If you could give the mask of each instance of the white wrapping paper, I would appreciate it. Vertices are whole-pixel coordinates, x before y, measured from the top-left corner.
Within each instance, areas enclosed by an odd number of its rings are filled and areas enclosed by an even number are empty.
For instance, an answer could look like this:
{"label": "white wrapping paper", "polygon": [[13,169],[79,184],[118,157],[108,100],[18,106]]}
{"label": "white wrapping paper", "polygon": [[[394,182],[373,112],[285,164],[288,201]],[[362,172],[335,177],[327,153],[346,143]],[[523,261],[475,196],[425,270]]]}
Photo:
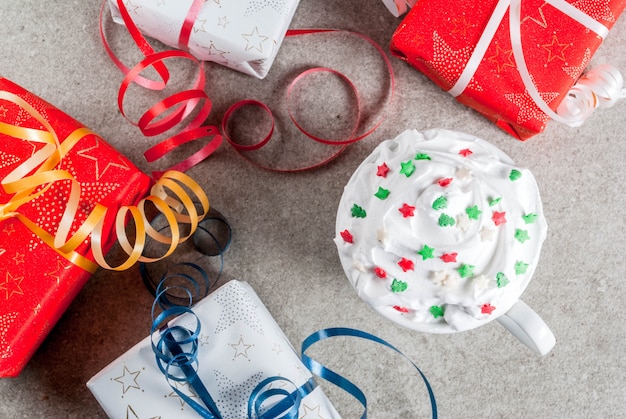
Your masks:
{"label": "white wrapping paper", "polygon": [[[294,349],[252,288],[246,282],[230,281],[199,302],[193,309],[201,322],[198,375],[211,395],[224,418],[246,418],[248,398],[257,384],[267,377],[280,376],[289,379],[297,386],[302,386],[312,375],[301,362]],[[87,386],[110,418],[195,418],[199,415],[174,392],[157,366],[149,337],[147,337],[89,380]],[[328,419],[340,417],[319,386],[302,400],[299,412],[299,418],[320,417]],[[177,384],[183,392],[189,394],[188,385]],[[195,321],[187,325],[183,320],[182,324],[195,329]],[[192,393],[192,400],[198,400]]]}
{"label": "white wrapping paper", "polygon": [[[261,79],[266,76],[274,60],[300,0],[205,0],[191,31],[188,47],[190,53],[200,60],[215,62]],[[171,47],[177,48],[180,32],[193,0],[124,0],[124,4],[134,22],[143,34],[156,39]],[[116,0],[108,0],[114,22],[123,24]]]}

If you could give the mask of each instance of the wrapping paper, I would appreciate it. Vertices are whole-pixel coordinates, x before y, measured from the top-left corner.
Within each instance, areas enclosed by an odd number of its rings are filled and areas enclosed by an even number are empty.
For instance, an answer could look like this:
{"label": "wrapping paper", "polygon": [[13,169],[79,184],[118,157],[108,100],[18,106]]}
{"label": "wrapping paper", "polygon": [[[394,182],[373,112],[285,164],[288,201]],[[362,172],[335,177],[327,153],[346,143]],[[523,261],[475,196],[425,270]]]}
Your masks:
{"label": "wrapping paper", "polygon": [[[258,78],[265,78],[274,60],[300,0],[275,0],[245,1],[241,0],[219,1],[206,1],[197,15],[186,46],[178,44],[181,29],[194,0],[130,0],[124,2],[131,18],[143,34],[158,40],[171,47],[186,49],[199,60],[215,62]],[[123,23],[116,0],[109,0],[113,20],[119,23]]]}
{"label": "wrapping paper", "polygon": [[[7,212],[7,202],[16,195],[10,194],[2,186],[0,195],[0,377],[17,376],[92,273],[71,260],[78,254],[93,262],[89,239],[80,244],[73,255],[63,254],[45,243],[18,219]],[[55,168],[67,170],[82,185],[78,211],[69,233],[74,233],[97,203],[116,209],[123,205],[133,205],[147,193],[151,180],[136,168],[131,162],[96,135],[88,134],[79,139]],[[8,80],[0,79],[0,123],[24,129],[45,130],[40,122],[24,108],[4,97],[13,93],[31,106],[47,121],[63,144],[68,135],[81,129],[83,125],[51,105]],[[35,199],[20,206],[17,211],[52,235],[56,233],[70,193],[69,181],[59,181]],[[42,149],[41,143],[22,140],[0,133],[0,180],[5,180],[9,174],[29,160],[35,158]],[[107,232],[111,231],[116,210],[105,219],[103,243],[103,250],[109,250],[112,244]]]}
{"label": "wrapping paper", "polygon": [[[257,384],[266,378],[279,375],[290,380],[299,387],[312,377],[298,357],[294,349],[253,290],[246,282],[229,281],[198,303],[193,309],[201,322],[199,349],[198,374],[211,395],[224,418],[246,418],[248,398]],[[157,366],[151,344],[152,339],[148,336],[89,380],[86,384],[110,418],[145,417],[175,418],[198,417],[197,413],[174,392]],[[319,386],[302,399],[298,417],[314,417],[337,418],[340,417]],[[173,321],[193,329],[196,323],[182,317]],[[171,383],[184,392],[189,394],[188,384]],[[192,400],[199,401],[191,392]]]}
{"label": "wrapping paper", "polygon": [[[446,92],[453,87],[470,60],[471,56],[499,2],[493,0],[477,4],[472,2],[436,0],[424,0],[416,3],[406,16],[392,37],[391,52],[424,73]],[[523,52],[528,70],[541,98],[555,111],[571,87],[578,79],[602,41],[597,34],[543,0],[522,1],[520,27]],[[521,78],[513,55],[509,23],[509,13],[507,10],[472,78],[460,95],[456,97],[458,101],[477,110],[516,138],[523,140],[543,131],[549,118],[530,97]],[[625,0],[576,0],[568,3],[610,30],[626,5]]]}

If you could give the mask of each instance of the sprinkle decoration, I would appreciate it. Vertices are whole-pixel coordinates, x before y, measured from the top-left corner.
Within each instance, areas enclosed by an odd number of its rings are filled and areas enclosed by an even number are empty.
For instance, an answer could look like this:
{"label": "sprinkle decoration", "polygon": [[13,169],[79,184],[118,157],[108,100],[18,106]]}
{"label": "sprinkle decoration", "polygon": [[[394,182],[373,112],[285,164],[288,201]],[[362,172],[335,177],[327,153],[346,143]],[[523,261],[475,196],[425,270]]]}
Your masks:
{"label": "sprinkle decoration", "polygon": [[409,259],[403,257],[398,263],[398,264],[403,271],[404,272],[411,271],[409,270],[414,270],[414,262]]}
{"label": "sprinkle decoration", "polygon": [[467,157],[474,153],[469,149],[462,149],[464,150],[460,150],[458,154],[462,156],[463,157]]}
{"label": "sprinkle decoration", "polygon": [[408,284],[406,282],[395,279],[394,279],[391,285],[391,291],[395,293],[403,292],[404,291],[408,288]]}
{"label": "sprinkle decoration", "polygon": [[353,244],[354,240],[353,235],[346,229],[340,233],[341,236],[344,241],[344,242],[348,243]]}
{"label": "sprinkle decoration", "polygon": [[394,309],[402,313],[409,313],[410,310],[408,308],[396,305],[397,306],[393,306]]}
{"label": "sprinkle decoration", "polygon": [[351,213],[353,217],[358,218],[365,218],[366,216],[366,211],[361,207],[356,204],[354,204],[351,210]]}
{"label": "sprinkle decoration", "polygon": [[502,198],[498,197],[499,198],[494,198],[490,200],[489,201],[489,206],[492,207],[496,205],[500,202]]}
{"label": "sprinkle decoration", "polygon": [[524,220],[525,224],[532,224],[536,221],[537,217],[537,214],[533,213],[528,213],[530,214],[523,215],[522,218]]}
{"label": "sprinkle decoration", "polygon": [[449,178],[443,178],[438,181],[438,184],[442,187],[446,187],[450,185],[453,180],[454,179],[447,177]]}
{"label": "sprinkle decoration", "polygon": [[432,205],[433,210],[441,210],[447,208],[448,202],[446,197],[442,195],[436,199],[435,200]]}
{"label": "sprinkle decoration", "polygon": [[441,214],[439,218],[438,223],[440,227],[449,227],[453,226],[457,223],[456,222],[454,218],[446,214]]}
{"label": "sprinkle decoration", "polygon": [[382,200],[386,199],[389,195],[390,194],[390,190],[379,187],[378,191],[373,195]]}
{"label": "sprinkle decoration", "polygon": [[413,163],[414,162],[410,160],[406,162],[401,162],[401,168],[400,173],[405,175],[406,177],[410,177],[414,172],[415,171],[415,167]]}
{"label": "sprinkle decoration", "polygon": [[444,309],[442,306],[438,306],[434,305],[429,308],[429,312],[433,315],[434,318],[438,318],[443,316],[444,314]]}
{"label": "sprinkle decoration", "polygon": [[488,303],[481,306],[481,313],[491,315],[492,313],[492,312],[497,308]]}
{"label": "sprinkle decoration", "polygon": [[514,266],[515,273],[518,275],[520,275],[526,273],[527,269],[529,266],[530,265],[526,263],[521,261],[517,261]]}
{"label": "sprinkle decoration", "polygon": [[497,288],[502,288],[505,286],[510,282],[506,275],[504,273],[500,272],[496,275]]}
{"label": "sprinkle decoration", "polygon": [[446,253],[441,256],[440,255],[440,259],[446,263],[454,263],[456,262],[456,258],[458,254],[455,252],[453,253]]}
{"label": "sprinkle decoration", "polygon": [[517,229],[516,230],[515,235],[515,239],[522,243],[522,244],[529,240],[530,240],[530,238],[527,230]]}
{"label": "sprinkle decoration", "polygon": [[522,172],[516,169],[512,169],[509,175],[509,178],[511,181],[515,181],[521,178],[522,176]]}
{"label": "sprinkle decoration", "polygon": [[377,167],[377,171],[376,175],[380,177],[386,178],[387,175],[390,169],[389,168],[386,164],[386,163],[383,162],[380,166]]}
{"label": "sprinkle decoration", "polygon": [[459,267],[458,271],[461,277],[462,278],[466,278],[472,275],[475,268],[475,265],[463,264]]}
{"label": "sprinkle decoration", "polygon": [[467,216],[471,219],[476,220],[478,220],[482,212],[478,207],[479,206],[475,205],[466,209]]}
{"label": "sprinkle decoration", "polygon": [[492,219],[495,225],[498,226],[502,225],[502,224],[506,223],[506,212],[502,212],[494,211],[492,217]]}
{"label": "sprinkle decoration", "polygon": [[427,154],[423,153],[419,153],[415,156],[415,160],[431,160],[431,157]]}
{"label": "sprinkle decoration", "polygon": [[416,253],[420,255],[421,255],[423,260],[434,258],[434,251],[435,249],[428,246],[429,245],[424,245],[421,250]]}
{"label": "sprinkle decoration", "polygon": [[375,275],[380,278],[383,279],[387,278],[387,274],[385,270],[379,267],[375,267],[374,270]]}
{"label": "sprinkle decoration", "polygon": [[399,210],[402,214],[404,218],[410,217],[414,216],[415,206],[411,206],[405,203],[404,203],[400,209],[399,207]]}

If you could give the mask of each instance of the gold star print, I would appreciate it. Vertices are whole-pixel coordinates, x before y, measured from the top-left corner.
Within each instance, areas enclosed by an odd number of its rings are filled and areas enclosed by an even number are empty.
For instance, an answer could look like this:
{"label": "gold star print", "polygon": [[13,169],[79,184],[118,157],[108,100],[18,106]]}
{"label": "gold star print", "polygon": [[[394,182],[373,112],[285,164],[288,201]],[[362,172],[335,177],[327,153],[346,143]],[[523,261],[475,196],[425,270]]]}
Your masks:
{"label": "gold star print", "polygon": [[243,338],[241,335],[237,343],[233,343],[229,344],[235,351],[235,356],[234,354],[233,359],[235,359],[240,356],[244,357],[244,358],[248,359],[248,355],[247,352],[250,348],[254,346],[255,345],[244,343]]}
{"label": "gold star print", "polygon": [[543,7],[548,3],[544,2],[537,10],[537,15],[534,16],[528,15],[523,18],[522,17],[521,23],[523,23],[529,20],[535,23],[543,28],[547,28],[547,24],[545,16],[543,11]]}
{"label": "gold star print", "polygon": [[193,31],[194,29],[194,33],[201,32],[206,32],[206,30],[204,26],[205,25],[207,20],[205,19],[198,19],[194,24]]}
{"label": "gold star print", "polygon": [[[26,255],[18,252],[15,253],[17,254],[13,257],[13,261],[14,260],[16,265],[18,265],[21,263],[25,263],[24,258],[25,256]],[[0,253],[1,254],[5,252]],[[4,250],[3,248],[2,250]]]}
{"label": "gold star print", "polygon": [[550,44],[543,44],[542,48],[548,52],[548,63],[552,61],[557,58],[565,62],[566,60],[564,53],[567,48],[571,46],[571,44],[565,44],[559,43],[557,36],[553,34],[552,40]]}
{"label": "gold star print", "polygon": [[262,44],[269,38],[266,36],[260,35],[257,27],[255,26],[251,33],[247,34],[242,34],[247,43],[245,48],[245,52],[251,49],[256,49],[262,53],[263,51]]}
{"label": "gold star print", "polygon": [[141,388],[137,382],[138,377],[141,371],[139,370],[131,372],[125,364],[122,375],[113,379],[115,381],[122,384],[123,389],[122,391],[124,395],[130,388],[141,389]]}
{"label": "gold star print", "polygon": [[12,223],[10,223],[3,229],[3,233],[9,236],[13,233],[15,232],[15,230]]}
{"label": "gold star print", "polygon": [[[143,419],[138,416],[138,415],[130,405],[127,406],[126,419]],[[162,417],[160,416],[154,416],[150,418],[148,419],[159,419]]]}
{"label": "gold star print", "polygon": [[225,29],[228,24],[229,23],[226,16],[223,16],[218,18],[218,26],[224,27]]}
{"label": "gold star print", "polygon": [[4,282],[0,283],[0,291],[5,291],[5,300],[11,298],[14,294],[23,295],[23,291],[21,287],[21,283],[24,278],[23,276],[19,277],[14,277],[11,273],[7,271]]}
{"label": "gold star print", "polygon": [[100,172],[100,165],[99,158],[89,154],[92,150],[96,150],[96,155],[98,154],[97,150],[100,145],[100,139],[96,137],[96,144],[92,147],[87,148],[79,151],[77,154],[83,157],[94,161],[96,168],[96,180],[100,180],[100,179],[106,172],[110,167],[115,167],[124,170],[131,170],[128,166],[121,158],[121,156],[117,156],[119,157],[121,163],[115,163],[111,161],[108,162],[104,169]]}
{"label": "gold star print", "polygon": [[508,50],[503,50],[500,45],[496,45],[496,52],[492,57],[488,57],[488,61],[492,62],[496,64],[498,73],[499,73],[506,67],[515,68],[512,55],[514,51],[512,49]]}
{"label": "gold star print", "polygon": [[69,264],[68,266],[64,266],[61,260],[57,260],[57,262],[56,269],[46,273],[45,275],[52,277],[56,279],[57,284],[59,284],[62,276],[63,276],[63,271],[68,269],[70,268]]}
{"label": "gold star print", "polygon": [[224,58],[226,57],[224,56],[227,52],[228,51],[223,51],[216,48],[212,41],[211,41],[208,47],[209,48],[202,48],[207,51],[209,55],[221,56],[219,57]]}
{"label": "gold star print", "polygon": [[318,418],[319,419],[324,419],[324,418],[320,413],[320,405],[316,405],[315,407],[310,407],[306,404],[303,404],[304,411],[304,415],[300,417],[303,419],[305,418],[310,419]]}
{"label": "gold star print", "polygon": [[209,336],[207,335],[201,334],[199,338],[199,341],[202,347],[203,346],[210,344],[209,340]]}
{"label": "gold star print", "polygon": [[[180,391],[182,393],[191,398],[197,398],[198,396],[188,382],[174,382],[176,390]],[[171,397],[178,398],[182,409],[185,404],[185,402],[176,391],[173,391],[166,396]]]}
{"label": "gold star print", "polygon": [[272,348],[273,353],[274,351],[278,356],[281,352],[282,354],[282,349],[280,345],[281,344],[275,343],[274,344]]}
{"label": "gold star print", "polygon": [[466,36],[467,30],[467,29],[472,27],[473,25],[468,23],[466,20],[465,16],[460,17],[462,18],[458,18],[452,19],[452,23],[454,27],[452,31],[452,35],[458,33],[464,35],[462,36]]}

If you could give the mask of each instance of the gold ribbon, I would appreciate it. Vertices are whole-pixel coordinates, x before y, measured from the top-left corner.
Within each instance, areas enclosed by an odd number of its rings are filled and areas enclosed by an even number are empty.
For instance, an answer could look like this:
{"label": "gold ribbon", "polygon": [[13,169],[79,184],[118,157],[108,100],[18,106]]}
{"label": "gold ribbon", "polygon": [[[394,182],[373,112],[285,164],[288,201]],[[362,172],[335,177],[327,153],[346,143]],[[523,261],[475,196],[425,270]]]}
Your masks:
{"label": "gold ribbon", "polygon": [[[150,195],[142,199],[137,206],[122,206],[115,216],[115,231],[119,245],[128,255],[127,260],[117,266],[111,266],[105,259],[103,249],[103,233],[104,221],[109,209],[98,203],[75,233],[68,240],[69,232],[76,218],[80,202],[81,186],[71,173],[57,168],[64,156],[86,135],[98,135],[84,127],[78,128],[61,141],[48,121],[27,102],[15,94],[0,90],[0,99],[16,104],[42,124],[43,130],[22,127],[0,122],[0,133],[21,140],[44,144],[45,145],[0,181],[7,194],[14,194],[8,202],[0,205],[0,221],[15,217],[46,244],[72,263],[91,273],[100,266],[107,269],[120,271],[130,268],[138,261],[153,262],[169,256],[178,245],[190,237],[209,210],[209,200],[200,186],[187,175],[176,171],[166,171],[151,189]],[[35,199],[46,192],[54,182],[70,180],[70,194],[56,233],[52,235],[27,217],[18,212],[19,207]],[[166,219],[171,232],[169,236],[162,234],[151,226],[146,214],[146,206],[150,202]],[[169,246],[167,251],[161,256],[150,258],[142,255],[147,237]],[[80,254],[75,249],[91,235],[91,250],[97,264]],[[126,228],[129,213],[135,225],[133,236],[129,239]],[[181,236],[179,224],[189,224],[189,235]],[[200,213],[189,192],[194,195],[201,208]]]}

